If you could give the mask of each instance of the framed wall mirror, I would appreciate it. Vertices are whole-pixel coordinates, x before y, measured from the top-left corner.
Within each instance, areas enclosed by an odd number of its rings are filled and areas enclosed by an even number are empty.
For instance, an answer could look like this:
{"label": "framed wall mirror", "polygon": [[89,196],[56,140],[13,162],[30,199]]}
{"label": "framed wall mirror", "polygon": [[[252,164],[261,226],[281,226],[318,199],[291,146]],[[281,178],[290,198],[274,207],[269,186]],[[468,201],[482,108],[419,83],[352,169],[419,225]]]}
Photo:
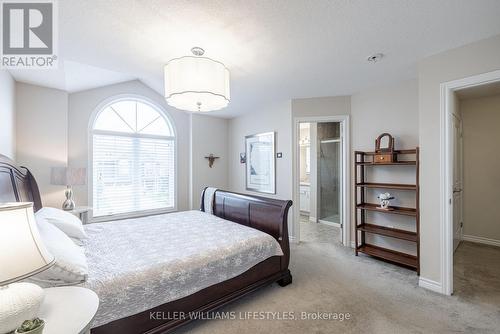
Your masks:
{"label": "framed wall mirror", "polygon": [[275,168],[276,164],[275,141],[275,132],[268,132],[247,136],[245,137],[246,155],[246,189],[249,190],[265,193],[276,194],[276,172]]}

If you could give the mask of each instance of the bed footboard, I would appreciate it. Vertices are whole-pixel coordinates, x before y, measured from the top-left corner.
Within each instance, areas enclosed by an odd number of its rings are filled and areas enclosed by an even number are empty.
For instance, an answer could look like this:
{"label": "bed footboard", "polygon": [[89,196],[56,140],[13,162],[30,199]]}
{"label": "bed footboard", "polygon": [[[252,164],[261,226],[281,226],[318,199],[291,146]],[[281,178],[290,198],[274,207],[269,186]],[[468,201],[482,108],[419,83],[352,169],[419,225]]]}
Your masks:
{"label": "bed footboard", "polygon": [[[282,272],[288,269],[290,255],[288,229],[288,211],[292,204],[291,200],[281,200],[242,194],[219,190],[215,192],[213,207],[215,216],[260,230],[274,237],[279,243],[284,254],[282,258],[281,268]],[[205,212],[204,203],[204,191],[202,196],[201,205],[201,210]]]}

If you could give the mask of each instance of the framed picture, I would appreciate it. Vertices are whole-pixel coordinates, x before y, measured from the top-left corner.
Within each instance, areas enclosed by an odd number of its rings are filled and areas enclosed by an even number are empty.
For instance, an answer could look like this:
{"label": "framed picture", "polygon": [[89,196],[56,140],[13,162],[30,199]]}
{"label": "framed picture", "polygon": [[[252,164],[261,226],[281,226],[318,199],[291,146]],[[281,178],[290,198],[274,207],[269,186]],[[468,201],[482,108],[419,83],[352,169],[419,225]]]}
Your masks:
{"label": "framed picture", "polygon": [[268,132],[245,137],[246,149],[246,189],[248,190],[266,193],[276,194],[275,173],[275,132]]}

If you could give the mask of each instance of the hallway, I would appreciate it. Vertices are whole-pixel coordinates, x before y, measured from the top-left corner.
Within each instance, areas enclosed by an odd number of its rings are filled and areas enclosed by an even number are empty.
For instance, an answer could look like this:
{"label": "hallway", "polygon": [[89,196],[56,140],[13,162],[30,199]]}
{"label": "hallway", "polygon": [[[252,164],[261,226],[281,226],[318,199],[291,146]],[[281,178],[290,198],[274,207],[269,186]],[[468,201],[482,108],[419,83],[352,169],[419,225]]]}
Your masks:
{"label": "hallway", "polygon": [[454,296],[463,301],[479,305],[486,305],[496,306],[500,318],[500,247],[492,246],[469,242],[462,241],[454,255]]}

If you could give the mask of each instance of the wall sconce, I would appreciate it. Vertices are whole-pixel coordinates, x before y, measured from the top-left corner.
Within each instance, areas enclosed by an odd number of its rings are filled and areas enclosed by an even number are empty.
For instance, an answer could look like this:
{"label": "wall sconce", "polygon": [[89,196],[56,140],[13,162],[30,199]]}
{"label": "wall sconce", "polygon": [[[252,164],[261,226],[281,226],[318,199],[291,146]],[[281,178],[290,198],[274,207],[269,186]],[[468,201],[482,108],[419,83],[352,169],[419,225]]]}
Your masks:
{"label": "wall sconce", "polygon": [[216,156],[215,157],[212,153],[210,154],[208,155],[210,156],[205,156],[206,159],[208,159],[208,164],[210,168],[212,168],[215,160],[216,159],[221,158]]}

